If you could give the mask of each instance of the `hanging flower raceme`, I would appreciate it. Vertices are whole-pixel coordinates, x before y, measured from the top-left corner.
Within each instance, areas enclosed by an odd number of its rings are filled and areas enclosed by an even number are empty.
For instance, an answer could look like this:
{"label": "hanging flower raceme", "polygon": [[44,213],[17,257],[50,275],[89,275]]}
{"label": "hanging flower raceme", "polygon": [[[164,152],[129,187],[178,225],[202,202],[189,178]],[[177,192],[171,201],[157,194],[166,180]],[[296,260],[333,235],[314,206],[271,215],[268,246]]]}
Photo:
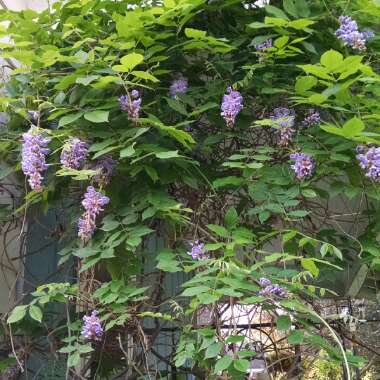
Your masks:
{"label": "hanging flower raceme", "polygon": [[191,250],[186,253],[191,256],[194,260],[200,260],[210,258],[206,250],[205,252],[205,244],[200,242],[197,240],[192,243],[191,244]]}
{"label": "hanging flower raceme", "polygon": [[243,108],[243,98],[239,91],[235,91],[230,87],[228,87],[226,93],[223,97],[221,108],[221,116],[225,119],[227,126],[231,127],[234,126],[236,117],[240,112]]}
{"label": "hanging flower raceme", "polygon": [[90,340],[99,341],[101,340],[104,332],[100,319],[99,319],[97,310],[93,310],[90,316],[84,316],[83,319],[83,325],[81,333],[83,337]]}
{"label": "hanging flower raceme", "polygon": [[85,194],[83,199],[82,204],[85,210],[84,214],[81,217],[78,222],[78,236],[84,241],[88,241],[93,235],[96,229],[96,217],[103,211],[103,207],[109,203],[110,199],[106,196],[101,193],[96,191],[93,186],[89,186]]}
{"label": "hanging flower raceme", "polygon": [[357,149],[357,158],[359,162],[360,167],[365,171],[365,176],[366,176],[377,182],[380,182],[380,147],[371,147],[359,146]]}
{"label": "hanging flower raceme", "polygon": [[172,98],[176,98],[177,96],[177,94],[183,94],[187,92],[188,86],[188,82],[187,78],[186,78],[181,75],[178,79],[173,80],[173,81],[169,89],[169,93]]}
{"label": "hanging flower raceme", "polygon": [[114,170],[114,169],[118,162],[111,157],[112,156],[105,155],[98,161],[93,165],[92,169],[97,171],[98,173],[91,179],[95,182],[102,186],[104,186],[108,185],[112,177]]}
{"label": "hanging flower raceme", "polygon": [[43,178],[42,173],[49,167],[46,163],[46,156],[50,151],[47,147],[50,141],[50,139],[46,137],[44,132],[34,126],[32,126],[27,133],[23,133],[22,160],[22,169],[24,173],[28,178],[29,185],[34,190],[39,192],[42,191],[42,182]]}
{"label": "hanging flower raceme", "polygon": [[39,111],[29,110],[27,112],[30,119],[34,124],[37,124],[40,117],[40,115]]}
{"label": "hanging flower raceme", "polygon": [[321,121],[320,115],[319,112],[313,109],[308,110],[308,114],[302,122],[302,125],[306,128],[319,125]]}
{"label": "hanging flower raceme", "polygon": [[310,156],[306,154],[302,153],[295,153],[290,155],[290,158],[296,162],[290,167],[294,170],[294,171],[298,179],[302,179],[310,177],[313,173],[315,168],[315,163],[314,159]]}
{"label": "hanging flower raceme", "polygon": [[272,47],[273,43],[273,40],[271,38],[267,39],[267,40],[260,44],[255,45],[255,49],[258,51],[262,51]]}
{"label": "hanging flower raceme", "polygon": [[280,145],[287,146],[292,139],[295,132],[294,126],[295,122],[295,111],[284,107],[279,107],[274,109],[271,118],[274,123],[274,125],[278,130],[280,141],[279,140]]}
{"label": "hanging flower raceme", "polygon": [[288,296],[287,292],[284,288],[277,284],[273,284],[269,279],[262,277],[264,278],[260,278],[259,283],[262,288],[259,292],[259,295],[266,297],[276,296],[277,297],[281,298],[285,298]]}
{"label": "hanging flower raceme", "polygon": [[368,34],[368,31],[363,32],[359,32],[357,22],[350,17],[341,15],[339,18],[340,26],[335,34],[339,39],[343,41],[344,45],[348,45],[355,49],[361,50],[362,51],[366,49],[366,40],[373,37],[373,32]]}
{"label": "hanging flower raceme", "polygon": [[130,96],[129,94],[121,96],[119,100],[120,107],[123,112],[127,112],[130,119],[138,119],[140,114],[141,106],[142,99],[141,98],[138,90],[134,89],[135,90],[132,90]]}
{"label": "hanging flower raceme", "polygon": [[60,161],[63,166],[67,168],[78,169],[82,166],[86,159],[88,152],[88,144],[84,141],[78,138],[74,137],[75,138],[71,138],[65,143],[60,156]]}

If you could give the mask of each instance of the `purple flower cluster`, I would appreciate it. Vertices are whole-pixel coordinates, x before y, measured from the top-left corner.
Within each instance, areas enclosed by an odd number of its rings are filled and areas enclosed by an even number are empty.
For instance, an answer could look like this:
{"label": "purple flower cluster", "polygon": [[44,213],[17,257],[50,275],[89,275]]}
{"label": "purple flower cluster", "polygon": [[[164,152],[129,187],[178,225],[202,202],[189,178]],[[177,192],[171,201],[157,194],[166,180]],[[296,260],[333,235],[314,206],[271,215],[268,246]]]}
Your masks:
{"label": "purple flower cluster", "polygon": [[296,162],[290,167],[294,170],[294,171],[298,179],[301,179],[309,177],[312,175],[315,168],[315,163],[314,159],[310,156],[306,154],[302,153],[295,153],[290,155],[290,158]]}
{"label": "purple flower cluster", "polygon": [[236,117],[239,114],[243,107],[243,98],[239,91],[235,91],[230,87],[228,87],[226,93],[223,97],[221,108],[221,116],[225,119],[227,126],[231,127],[234,126]]}
{"label": "purple flower cluster", "polygon": [[319,112],[313,109],[310,109],[308,112],[307,116],[305,118],[302,122],[302,125],[307,128],[309,127],[316,126],[320,124],[321,120]]}
{"label": "purple flower cluster", "polygon": [[34,124],[37,124],[40,117],[40,115],[39,111],[29,110],[27,112],[31,120]]}
{"label": "purple flower cluster", "polygon": [[209,256],[205,250],[205,248],[204,250],[205,244],[203,243],[201,243],[197,240],[192,243],[191,244],[191,250],[186,253],[191,256],[194,260],[200,260],[209,258]]}
{"label": "purple flower cluster", "polygon": [[339,18],[340,26],[334,34],[341,40],[342,40],[345,45],[349,45],[355,49],[362,50],[362,51],[366,49],[366,40],[373,37],[373,32],[370,31],[360,32],[358,28],[357,22],[350,17],[341,15]]}
{"label": "purple flower cluster", "polygon": [[60,161],[63,166],[67,168],[78,169],[82,166],[86,159],[88,152],[88,144],[84,141],[78,138],[74,137],[69,139],[65,144],[61,152]]}
{"label": "purple flower cluster", "polygon": [[287,295],[287,291],[284,288],[277,284],[273,284],[268,278],[262,277],[264,278],[260,278],[259,283],[262,288],[259,292],[259,295],[266,297],[275,296],[282,298],[286,298],[288,294]]}
{"label": "purple flower cluster", "polygon": [[367,28],[363,30],[362,33],[367,41],[368,40],[369,40],[375,37],[375,33],[371,30]]}
{"label": "purple flower cluster", "polygon": [[255,49],[258,51],[262,51],[272,47],[273,46],[273,42],[271,38],[267,39],[267,40],[260,44],[255,45]]}
{"label": "purple flower cluster", "polygon": [[179,78],[174,80],[171,85],[169,91],[169,93],[172,98],[176,98],[177,96],[177,94],[183,94],[187,92],[188,86],[188,82],[187,78],[186,78],[181,75]]}
{"label": "purple flower cluster", "polygon": [[295,122],[295,111],[284,107],[279,107],[274,109],[271,118],[274,123],[274,126],[278,128],[279,132],[280,140],[280,145],[284,146],[288,145],[292,138],[295,132],[294,126]]}
{"label": "purple flower cluster", "polygon": [[380,147],[370,147],[368,148],[360,145],[357,149],[357,159],[359,160],[359,164],[362,169],[365,170],[365,176],[366,176],[377,182],[380,182]]}
{"label": "purple flower cluster", "polygon": [[93,181],[97,183],[102,186],[104,186],[108,185],[110,181],[113,174],[114,169],[118,162],[111,157],[112,156],[106,155],[105,156],[94,164],[93,169],[94,170],[98,171],[98,175],[97,173],[93,178]]}
{"label": "purple flower cluster", "polygon": [[46,156],[50,151],[47,147],[51,139],[45,137],[43,133],[36,126],[32,126],[27,133],[23,133],[22,160],[22,170],[27,177],[31,188],[36,191],[42,191],[42,182],[43,178],[42,173],[49,167],[46,163]]}
{"label": "purple flower cluster", "polygon": [[103,206],[109,203],[110,199],[106,196],[101,193],[96,191],[93,186],[89,186],[82,202],[85,211],[81,218],[79,219],[78,224],[79,230],[78,235],[83,241],[87,241],[91,238],[94,233],[96,229],[96,218],[99,213],[103,211]]}
{"label": "purple flower cluster", "polygon": [[100,319],[99,319],[97,310],[93,310],[90,316],[84,316],[83,319],[84,324],[83,325],[81,333],[83,337],[90,340],[99,341],[101,340],[104,332]]}
{"label": "purple flower cluster", "polygon": [[141,98],[138,90],[135,89],[131,91],[131,95],[127,94],[120,97],[119,96],[119,101],[120,107],[123,112],[127,112],[130,119],[138,119],[139,117],[141,106],[142,99]]}

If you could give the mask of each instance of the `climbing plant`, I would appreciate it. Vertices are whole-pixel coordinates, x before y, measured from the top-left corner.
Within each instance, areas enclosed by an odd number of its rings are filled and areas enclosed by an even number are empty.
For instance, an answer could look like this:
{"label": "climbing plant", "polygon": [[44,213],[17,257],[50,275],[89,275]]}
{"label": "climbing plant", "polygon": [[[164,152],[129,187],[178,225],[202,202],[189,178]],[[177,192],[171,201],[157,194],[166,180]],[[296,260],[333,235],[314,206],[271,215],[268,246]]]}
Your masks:
{"label": "climbing plant", "polygon": [[[298,370],[296,355],[314,355],[322,349],[334,361],[343,363],[347,379],[354,368],[362,366],[366,359],[343,347],[337,328],[326,321],[315,303],[325,296],[348,295],[343,281],[361,267],[360,289],[363,283],[368,297],[375,294],[375,276],[380,263],[377,239],[379,231],[380,134],[379,35],[380,6],[376,0],[334,1],[295,0],[243,2],[235,0],[171,0],[143,2],[100,0],[58,1],[42,13],[1,11],[2,36],[9,36],[9,42],[1,42],[2,55],[13,67],[0,102],[9,119],[0,133],[2,158],[25,185],[25,200],[9,218],[24,218],[33,210],[65,209],[65,226],[61,238],[60,265],[72,265],[77,282],[44,284],[10,312],[7,322],[12,329],[30,337],[37,335],[54,337],[53,353],[67,357],[68,375],[80,371],[82,378],[106,379],[123,372],[134,379],[171,376],[157,364],[158,358],[177,373],[209,379],[244,379],[253,358],[264,358],[268,372],[283,358],[278,352],[294,350],[292,370]],[[56,332],[46,322],[50,303],[64,303],[66,313]],[[171,353],[164,359],[155,345],[159,335],[168,329],[175,331]],[[271,338],[267,344],[250,330],[264,313],[271,332],[258,328]],[[242,331],[233,310],[245,310],[249,324]],[[184,279],[177,289],[168,285]],[[274,353],[273,363],[265,358]],[[226,324],[225,311],[231,313]]]}

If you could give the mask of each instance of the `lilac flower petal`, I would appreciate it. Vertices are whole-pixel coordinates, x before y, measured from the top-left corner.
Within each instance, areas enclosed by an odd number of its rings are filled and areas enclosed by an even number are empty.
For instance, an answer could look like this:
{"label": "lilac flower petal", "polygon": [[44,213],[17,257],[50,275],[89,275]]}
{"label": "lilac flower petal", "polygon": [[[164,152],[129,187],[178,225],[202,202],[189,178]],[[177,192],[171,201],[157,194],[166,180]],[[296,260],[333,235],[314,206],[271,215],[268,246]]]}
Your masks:
{"label": "lilac flower petal", "polygon": [[124,112],[128,112],[128,117],[133,120],[138,119],[140,114],[142,100],[140,96],[139,91],[135,89],[131,91],[131,96],[127,95],[124,95],[120,97],[119,98],[120,109]]}
{"label": "lilac flower petal", "polygon": [[296,132],[294,128],[295,120],[295,111],[284,107],[279,107],[274,109],[271,118],[273,120],[274,126],[278,128],[278,131],[280,139],[280,145],[285,146],[289,144],[293,136]]}
{"label": "lilac flower petal", "polygon": [[187,92],[188,86],[188,81],[186,77],[180,76],[179,78],[173,81],[169,89],[169,93],[172,98],[176,98],[177,96],[177,94],[183,94]]}
{"label": "lilac flower petal", "polygon": [[315,167],[315,163],[314,159],[310,156],[306,154],[302,153],[295,153],[290,155],[290,158],[296,162],[290,167],[294,170],[294,171],[298,179],[301,179],[309,177],[313,174]]}
{"label": "lilac flower petal", "polygon": [[339,17],[340,26],[335,34],[344,44],[350,46],[355,49],[361,50],[362,51],[366,49],[366,40],[368,35],[369,34],[365,32],[363,33],[358,30],[358,26],[355,20],[348,16],[343,16],[343,15]]}
{"label": "lilac flower petal", "polygon": [[78,169],[82,166],[86,159],[88,152],[88,144],[78,138],[70,138],[65,144],[62,150],[60,160],[62,165],[67,168]]}
{"label": "lilac flower petal", "polygon": [[377,182],[380,182],[380,147],[371,147],[359,146],[357,149],[357,158],[359,162],[360,167],[365,171],[365,176],[368,177]]}
{"label": "lilac flower petal", "polygon": [[97,317],[98,313],[96,310],[93,310],[90,316],[85,316],[83,317],[83,321],[84,323],[82,328],[81,335],[85,338],[90,340],[99,341],[101,340],[104,332],[101,322],[98,316]]}
{"label": "lilac flower petal", "polygon": [[78,221],[78,236],[84,241],[88,241],[93,235],[96,229],[96,217],[103,211],[104,211],[103,207],[110,202],[110,199],[101,193],[96,191],[93,186],[89,186],[85,194],[83,199],[82,204],[85,210],[84,214],[82,216]]}
{"label": "lilac flower petal", "polygon": [[236,117],[240,112],[243,108],[243,98],[238,90],[237,92],[228,86],[226,94],[223,97],[221,108],[221,116],[225,119],[227,126],[231,127],[234,126]]}
{"label": "lilac flower petal", "polygon": [[201,243],[197,240],[192,243],[191,244],[191,250],[186,253],[191,256],[194,260],[200,260],[209,258],[209,257],[208,253],[204,250],[205,244],[203,243]]}
{"label": "lilac flower petal", "polygon": [[49,167],[46,163],[46,156],[50,151],[47,147],[51,139],[44,137],[44,133],[40,131],[37,127],[32,126],[27,133],[23,133],[22,160],[21,164],[24,174],[28,177],[28,181],[31,188],[36,191],[42,191],[42,182],[43,178],[42,173]]}

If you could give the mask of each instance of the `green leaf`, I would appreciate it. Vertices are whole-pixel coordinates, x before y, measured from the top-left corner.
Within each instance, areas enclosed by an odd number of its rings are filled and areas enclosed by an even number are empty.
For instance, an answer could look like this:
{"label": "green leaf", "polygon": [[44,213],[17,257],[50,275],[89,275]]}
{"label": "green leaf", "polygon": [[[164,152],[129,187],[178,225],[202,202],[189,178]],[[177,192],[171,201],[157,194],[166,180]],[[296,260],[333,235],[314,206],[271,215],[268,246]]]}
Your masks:
{"label": "green leaf", "polygon": [[233,361],[233,360],[232,356],[228,355],[225,355],[217,361],[215,365],[214,372],[215,373],[221,372],[225,370],[230,366]]}
{"label": "green leaf", "polygon": [[342,252],[337,248],[338,247],[332,246],[332,248],[334,255],[338,257],[341,260],[343,260],[343,256]]}
{"label": "green leaf", "polygon": [[321,129],[329,133],[341,136],[343,136],[343,132],[342,128],[339,128],[330,124],[325,124],[320,126]]}
{"label": "green leaf", "polygon": [[276,323],[277,329],[281,331],[285,331],[290,329],[292,324],[290,317],[287,315],[282,315],[278,317]]}
{"label": "green leaf", "polygon": [[27,305],[19,305],[21,306],[16,306],[12,311],[10,315],[7,320],[7,323],[10,324],[15,323],[21,320],[25,317],[26,313]]}
{"label": "green leaf", "polygon": [[229,230],[236,226],[238,218],[238,215],[236,210],[234,207],[230,207],[232,208],[229,208],[225,215],[224,222],[225,225]]}
{"label": "green leaf", "polygon": [[89,353],[94,351],[94,348],[89,345],[80,345],[78,348],[80,353],[85,354],[85,353]]}
{"label": "green leaf", "polygon": [[329,50],[322,55],[320,61],[322,65],[326,67],[329,71],[334,72],[338,66],[339,67],[342,64],[343,60],[343,55],[340,53],[334,50]]}
{"label": "green leaf", "polygon": [[130,157],[134,155],[135,151],[134,146],[136,143],[134,142],[133,144],[128,147],[121,150],[120,153],[120,158]]}
{"label": "green leaf", "polygon": [[67,364],[68,367],[73,367],[80,363],[80,355],[79,351],[75,351],[74,353],[69,355],[68,357]]}
{"label": "green leaf", "polygon": [[283,48],[288,42],[289,41],[289,37],[287,36],[282,36],[278,38],[274,41],[274,46],[278,48],[279,49]]}
{"label": "green leaf", "polygon": [[303,331],[299,330],[295,330],[291,332],[287,339],[288,339],[289,344],[293,345],[300,344],[302,343],[304,339],[304,335]]}
{"label": "green leaf", "polygon": [[145,71],[132,71],[131,74],[138,78],[139,78],[150,81],[155,82],[155,83],[159,82],[159,78],[158,80],[156,77],[149,73]]}
{"label": "green leaf", "polygon": [[107,259],[116,257],[115,255],[114,248],[108,248],[106,249],[101,251],[101,253],[100,257],[103,259]]}
{"label": "green leaf", "polygon": [[89,121],[95,123],[101,123],[108,122],[109,112],[110,111],[92,111],[84,114],[84,118]]}
{"label": "green leaf", "polygon": [[59,122],[58,127],[61,127],[72,123],[82,117],[84,113],[82,112],[78,112],[76,113],[70,114],[62,117]]}
{"label": "green leaf", "polygon": [[226,176],[228,177],[220,178],[214,180],[213,185],[215,189],[216,189],[228,186],[237,186],[241,185],[244,180],[243,178],[234,176]]}
{"label": "green leaf", "polygon": [[205,305],[212,304],[216,302],[220,299],[220,295],[214,294],[215,293],[206,292],[208,293],[203,293],[197,294],[197,298],[198,298],[200,303]]}
{"label": "green leaf", "polygon": [[308,4],[306,0],[295,0],[295,3],[298,15],[302,17],[309,17],[310,15],[310,9]]}
{"label": "green leaf", "polygon": [[208,228],[219,236],[226,238],[229,236],[229,233],[225,227],[218,225],[212,224],[207,225]]}
{"label": "green leaf", "polygon": [[174,150],[176,151],[170,151],[155,153],[155,156],[160,159],[168,159],[182,157],[178,154],[178,150]]}
{"label": "green leaf", "polygon": [[58,352],[61,353],[67,354],[73,352],[77,350],[77,347],[70,345],[66,346],[65,346],[59,349]]}
{"label": "green leaf", "polygon": [[206,37],[206,31],[199,30],[191,28],[185,28],[185,33],[186,37],[196,39],[202,39]]}
{"label": "green leaf", "polygon": [[[281,18],[265,17],[264,21],[266,25],[275,26],[284,27],[288,25],[288,21],[285,19]],[[251,26],[257,23],[253,23],[249,25]]]}
{"label": "green leaf", "polygon": [[240,372],[246,373],[249,368],[250,364],[250,363],[248,360],[244,359],[238,359],[233,361],[234,368]]}
{"label": "green leaf", "polygon": [[314,190],[310,189],[303,189],[302,191],[302,195],[306,197],[307,198],[313,198],[317,196],[316,192]]}
{"label": "green leaf", "polygon": [[282,240],[283,238],[283,243],[285,244],[286,242],[291,240],[297,235],[297,231],[291,231],[287,232],[287,233],[283,235]]}
{"label": "green leaf", "polygon": [[207,293],[211,290],[210,287],[201,285],[201,286],[192,287],[185,289],[181,295],[187,297],[192,297],[196,295],[198,295],[202,293]]}
{"label": "green leaf", "polygon": [[311,74],[315,76],[320,78],[325,79],[332,81],[333,79],[334,78],[330,76],[328,71],[325,67],[314,65],[308,64],[306,65],[301,65],[297,66],[299,67],[305,71],[306,73]]}
{"label": "green leaf", "polygon": [[314,76],[304,76],[298,78],[295,85],[295,90],[297,94],[306,95],[308,90],[312,88],[317,85],[318,81]]}
{"label": "green leaf", "polygon": [[160,252],[157,256],[157,262],[158,260],[157,268],[165,272],[170,272],[172,273],[177,272],[181,270],[175,256],[173,252],[167,249],[165,249]]}
{"label": "green leaf", "polygon": [[92,82],[100,77],[99,75],[88,75],[90,76],[82,77],[78,77],[75,82],[79,84],[84,84],[82,85],[87,86]]}
{"label": "green leaf", "polygon": [[319,274],[319,270],[315,263],[313,259],[309,259],[303,258],[301,260],[301,266],[306,270],[310,272],[313,276],[313,277],[317,277]]}
{"label": "green leaf", "polygon": [[159,128],[167,133],[187,148],[190,148],[190,144],[194,144],[196,142],[195,141],[192,136],[188,133],[184,131],[174,128],[176,127],[165,126],[161,125]]}
{"label": "green leaf", "polygon": [[177,112],[185,116],[189,115],[188,114],[183,104],[178,101],[174,99],[169,98],[165,98],[165,99],[170,107]]}
{"label": "green leaf", "polygon": [[192,112],[188,115],[193,116],[195,116],[199,114],[203,113],[208,110],[211,109],[218,107],[220,106],[216,103],[210,102],[208,103],[207,103],[198,108],[197,108]]}
{"label": "green leaf", "polygon": [[108,232],[113,230],[119,227],[120,224],[121,223],[116,220],[105,220],[102,227],[101,226],[101,230]]}
{"label": "green leaf", "polygon": [[264,212],[260,212],[258,216],[260,223],[263,223],[270,218],[270,214],[271,215],[269,211],[262,211]]}
{"label": "green leaf", "polygon": [[267,5],[266,4],[265,9],[267,13],[272,15],[278,18],[288,20],[290,19],[287,16],[281,9],[271,5]]}
{"label": "green leaf", "polygon": [[295,17],[299,17],[297,10],[297,8],[295,4],[295,0],[283,0],[283,6],[285,11],[289,14]]}
{"label": "green leaf", "polygon": [[244,341],[245,339],[245,337],[240,335],[230,335],[226,340],[227,343],[239,343]]}
{"label": "green leaf", "polygon": [[343,135],[346,137],[352,137],[356,136],[365,129],[365,126],[362,120],[356,117],[354,117],[345,123],[342,128]]}
{"label": "green leaf", "polygon": [[219,342],[216,342],[207,347],[207,348],[205,352],[205,359],[213,358],[217,356],[220,352],[223,346],[223,343]]}
{"label": "green leaf", "polygon": [[319,105],[323,103],[327,100],[327,96],[326,96],[322,94],[317,94],[317,93],[312,95],[308,98],[308,102],[312,104]]}
{"label": "green leaf", "polygon": [[320,249],[320,252],[322,257],[326,256],[326,255],[330,250],[332,248],[330,244],[326,243],[322,244],[322,245]]}
{"label": "green leaf", "polygon": [[34,305],[30,305],[29,310],[29,314],[31,317],[33,319],[39,322],[43,321],[42,320],[43,315],[41,310],[38,306]]}
{"label": "green leaf", "polygon": [[131,71],[135,67],[141,63],[142,63],[144,59],[143,55],[136,53],[130,53],[130,54],[123,56],[120,60],[121,64],[127,71]]}
{"label": "green leaf", "polygon": [[295,211],[290,211],[288,214],[289,216],[294,217],[301,218],[307,216],[309,213],[309,211],[303,210],[293,210]]}
{"label": "green leaf", "polygon": [[295,28],[293,29],[300,30],[304,30],[309,26],[315,23],[316,22],[308,19],[298,19],[288,23],[288,27]]}

